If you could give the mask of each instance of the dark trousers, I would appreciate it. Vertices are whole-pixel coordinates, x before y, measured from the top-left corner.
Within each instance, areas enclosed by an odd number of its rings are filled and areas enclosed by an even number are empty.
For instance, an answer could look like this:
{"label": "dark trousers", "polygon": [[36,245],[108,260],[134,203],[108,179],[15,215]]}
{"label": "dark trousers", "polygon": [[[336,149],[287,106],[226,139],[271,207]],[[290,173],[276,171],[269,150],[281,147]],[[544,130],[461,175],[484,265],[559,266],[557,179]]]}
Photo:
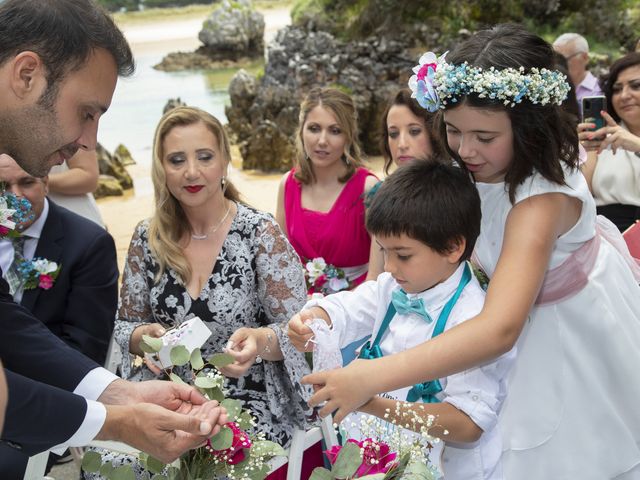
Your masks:
{"label": "dark trousers", "polygon": [[597,206],[597,213],[604,216],[613,222],[622,233],[633,224],[636,220],[640,220],[640,207],[634,205],[612,204],[611,205]]}

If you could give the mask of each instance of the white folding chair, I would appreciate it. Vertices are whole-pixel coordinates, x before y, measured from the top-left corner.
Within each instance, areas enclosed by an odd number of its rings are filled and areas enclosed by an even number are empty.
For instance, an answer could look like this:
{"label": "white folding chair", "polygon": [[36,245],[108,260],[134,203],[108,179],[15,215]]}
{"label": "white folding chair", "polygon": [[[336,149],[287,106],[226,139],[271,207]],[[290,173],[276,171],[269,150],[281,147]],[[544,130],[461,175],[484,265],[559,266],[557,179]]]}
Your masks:
{"label": "white folding chair", "polygon": [[30,457],[26,468],[25,473],[23,480],[40,480],[44,479],[46,467],[49,456],[49,450]]}
{"label": "white folding chair", "polygon": [[328,450],[334,445],[338,445],[338,441],[336,433],[333,428],[331,416],[326,416],[321,422],[319,426],[310,429],[306,431],[302,430],[297,430],[293,433],[291,444],[287,453],[287,457],[278,457],[271,462],[272,472],[288,463],[287,480],[301,480],[301,474],[303,463],[303,456],[305,451],[310,447],[323,439]]}

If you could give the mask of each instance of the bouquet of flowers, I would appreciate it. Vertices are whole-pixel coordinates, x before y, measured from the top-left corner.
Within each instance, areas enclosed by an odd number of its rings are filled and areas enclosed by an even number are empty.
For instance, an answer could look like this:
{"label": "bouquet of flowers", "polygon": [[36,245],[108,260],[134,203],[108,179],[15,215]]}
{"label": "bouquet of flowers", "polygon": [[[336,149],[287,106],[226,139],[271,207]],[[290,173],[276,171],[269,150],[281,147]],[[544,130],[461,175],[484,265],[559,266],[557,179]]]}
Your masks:
{"label": "bouquet of flowers", "polygon": [[305,267],[305,277],[307,284],[308,294],[319,293],[326,295],[338,292],[342,290],[348,289],[352,286],[350,281],[346,277],[345,272],[341,269],[327,263],[322,257],[318,257],[306,262]]}
{"label": "bouquet of flowers", "polygon": [[[427,431],[435,425],[436,417],[423,414],[424,405],[413,404],[409,407],[404,407],[397,401],[393,417],[403,425],[397,426],[372,416],[360,416],[359,428],[361,435],[366,436],[364,440],[349,438],[343,446],[335,446],[324,452],[332,466],[331,471],[319,467],[314,470],[310,480],[358,479],[381,480],[435,480],[440,477],[438,470],[430,464],[429,456],[434,444],[438,443],[439,439],[430,436]],[[392,417],[391,413],[387,408],[385,418]],[[348,437],[343,431],[343,439]],[[385,441],[378,440],[383,437]]]}
{"label": "bouquet of flowers", "polygon": [[[224,353],[215,354],[205,362],[198,347],[191,352],[183,345],[177,345],[170,350],[171,363],[175,366],[190,365],[192,384],[206,397],[211,400],[216,400],[226,409],[230,422],[223,426],[219,433],[210,438],[204,446],[186,453],[170,466],[144,453],[138,455],[140,462],[148,472],[148,478],[155,480],[185,480],[227,478],[233,480],[263,480],[271,469],[268,461],[274,457],[286,455],[284,449],[275,443],[264,439],[264,433],[246,433],[255,427],[256,423],[250,412],[243,408],[240,401],[226,398],[225,377],[216,369],[233,363],[234,359],[231,355]],[[90,451],[85,454],[82,465],[84,470],[90,473],[97,473],[111,480],[135,478],[131,465],[125,465],[115,468],[110,462],[103,463],[101,454]],[[141,344],[143,352],[157,354],[163,347],[162,339],[144,335]],[[182,379],[172,371],[172,367],[166,370],[170,381],[184,383]]]}
{"label": "bouquet of flowers", "polygon": [[23,289],[27,290],[38,287],[47,290],[51,288],[59,274],[61,267],[55,262],[49,261],[43,258],[37,257],[30,260],[21,260],[17,267],[19,273],[23,280]]}
{"label": "bouquet of flowers", "polygon": [[27,221],[32,216],[30,203],[27,199],[21,198],[17,198],[14,194],[4,191],[4,185],[0,185],[0,238],[18,236],[19,234],[15,229],[17,224]]}

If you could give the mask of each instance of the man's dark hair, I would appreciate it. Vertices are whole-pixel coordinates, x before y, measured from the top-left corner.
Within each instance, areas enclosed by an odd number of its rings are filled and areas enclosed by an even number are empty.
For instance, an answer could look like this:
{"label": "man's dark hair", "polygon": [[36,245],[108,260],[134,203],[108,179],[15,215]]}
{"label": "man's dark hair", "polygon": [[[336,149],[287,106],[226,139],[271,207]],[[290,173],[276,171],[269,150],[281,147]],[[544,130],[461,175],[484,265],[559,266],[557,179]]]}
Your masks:
{"label": "man's dark hair", "polygon": [[54,96],[59,81],[70,72],[80,68],[95,49],[100,48],[107,50],[115,60],[119,76],[130,76],[135,70],[132,52],[124,36],[106,11],[92,0],[6,0],[0,4],[0,66],[22,51],[32,51],[38,54],[46,68],[48,85],[47,90],[43,96]]}
{"label": "man's dark hair", "polygon": [[466,245],[461,261],[469,259],[480,231],[481,214],[479,193],[465,170],[451,165],[447,165],[437,159],[415,161],[397,170],[385,180],[380,188],[375,194],[373,201],[367,212],[366,223],[367,230],[373,235],[398,236],[403,234],[423,243],[440,254],[445,254],[451,251],[461,239],[465,239]]}

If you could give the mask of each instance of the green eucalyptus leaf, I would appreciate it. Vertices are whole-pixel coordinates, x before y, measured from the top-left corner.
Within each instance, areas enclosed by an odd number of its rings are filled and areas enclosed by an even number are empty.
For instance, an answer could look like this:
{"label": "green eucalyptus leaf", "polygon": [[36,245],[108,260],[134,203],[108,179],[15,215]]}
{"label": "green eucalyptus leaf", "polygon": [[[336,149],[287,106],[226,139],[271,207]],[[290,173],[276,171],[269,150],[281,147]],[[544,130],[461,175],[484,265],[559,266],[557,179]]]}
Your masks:
{"label": "green eucalyptus leaf", "polygon": [[82,469],[89,473],[95,473],[99,471],[102,464],[102,458],[100,454],[94,451],[87,451],[83,457],[82,465]]}
{"label": "green eucalyptus leaf", "polygon": [[219,402],[220,403],[225,400],[225,398],[224,394],[220,388],[218,387],[214,387],[216,388],[211,388],[206,390],[208,398],[211,400],[215,400]]}
{"label": "green eucalyptus leaf", "polygon": [[330,471],[325,468],[321,467],[316,467],[309,478],[309,480],[332,480],[335,478],[334,477]]}
{"label": "green eucalyptus leaf", "polygon": [[111,478],[112,473],[114,469],[114,468],[112,464],[113,463],[107,462],[100,467],[99,474],[103,477],[107,478],[107,479]]}
{"label": "green eucalyptus leaf", "polygon": [[216,388],[218,384],[216,380],[212,378],[205,376],[199,376],[195,378],[194,383],[197,387],[205,389],[211,389]]}
{"label": "green eucalyptus leaf", "polygon": [[376,474],[368,475],[362,477],[358,477],[359,480],[384,480],[385,478],[385,473],[380,473]]}
{"label": "green eucalyptus leaf", "polygon": [[434,471],[427,466],[423,461],[417,460],[410,460],[407,466],[404,471],[402,478],[404,480],[435,480],[435,476]]}
{"label": "green eucalyptus leaf", "polygon": [[188,363],[190,359],[190,355],[188,349],[183,345],[177,345],[171,349],[170,354],[170,358],[173,365],[180,366],[184,365]]}
{"label": "green eucalyptus leaf", "polygon": [[146,335],[142,335],[142,339],[140,343],[140,347],[144,352],[149,353],[156,353],[160,351],[163,346],[163,342],[161,338],[153,337]]}
{"label": "green eucalyptus leaf", "polygon": [[218,450],[224,450],[230,448],[232,444],[233,440],[233,433],[227,426],[223,426],[217,434],[210,438],[211,445],[213,449]]}
{"label": "green eucalyptus leaf", "polygon": [[243,410],[238,417],[237,422],[238,426],[243,430],[248,430],[252,427],[253,421],[253,417],[252,417],[250,412],[246,410]]}
{"label": "green eucalyptus leaf", "polygon": [[230,421],[235,421],[241,412],[242,410],[242,402],[238,400],[232,399],[226,399],[221,402],[221,404],[227,411],[228,417]]}
{"label": "green eucalyptus leaf", "polygon": [[169,477],[165,475],[157,474],[156,474],[151,477],[151,480],[168,480]]}
{"label": "green eucalyptus leaf", "polygon": [[159,460],[151,456],[148,456],[146,464],[146,468],[149,472],[154,474],[158,474],[163,472],[167,465]]}
{"label": "green eucalyptus leaf", "polygon": [[136,480],[135,473],[130,465],[123,465],[114,469],[110,477],[113,480]]}
{"label": "green eucalyptus leaf", "polygon": [[209,363],[217,368],[220,368],[232,364],[235,360],[233,356],[227,353],[217,353],[208,359],[208,363]]}
{"label": "green eucalyptus leaf", "polygon": [[276,443],[269,441],[266,440],[262,441],[257,441],[253,443],[251,450],[252,455],[256,457],[268,457],[268,459],[272,458],[276,456],[286,456],[287,454],[285,450],[281,446]]}
{"label": "green eucalyptus leaf", "polygon": [[353,476],[361,464],[362,464],[363,458],[360,447],[354,443],[348,442],[340,451],[332,469],[332,473],[334,477],[344,479]]}
{"label": "green eucalyptus leaf", "polygon": [[170,373],[169,377],[171,381],[172,381],[179,384],[185,384],[187,383],[183,381],[181,377],[180,377],[174,373]]}
{"label": "green eucalyptus leaf", "polygon": [[201,370],[204,366],[204,362],[201,354],[201,350],[199,348],[195,348],[191,354],[190,358],[190,362],[193,369],[197,370]]}

